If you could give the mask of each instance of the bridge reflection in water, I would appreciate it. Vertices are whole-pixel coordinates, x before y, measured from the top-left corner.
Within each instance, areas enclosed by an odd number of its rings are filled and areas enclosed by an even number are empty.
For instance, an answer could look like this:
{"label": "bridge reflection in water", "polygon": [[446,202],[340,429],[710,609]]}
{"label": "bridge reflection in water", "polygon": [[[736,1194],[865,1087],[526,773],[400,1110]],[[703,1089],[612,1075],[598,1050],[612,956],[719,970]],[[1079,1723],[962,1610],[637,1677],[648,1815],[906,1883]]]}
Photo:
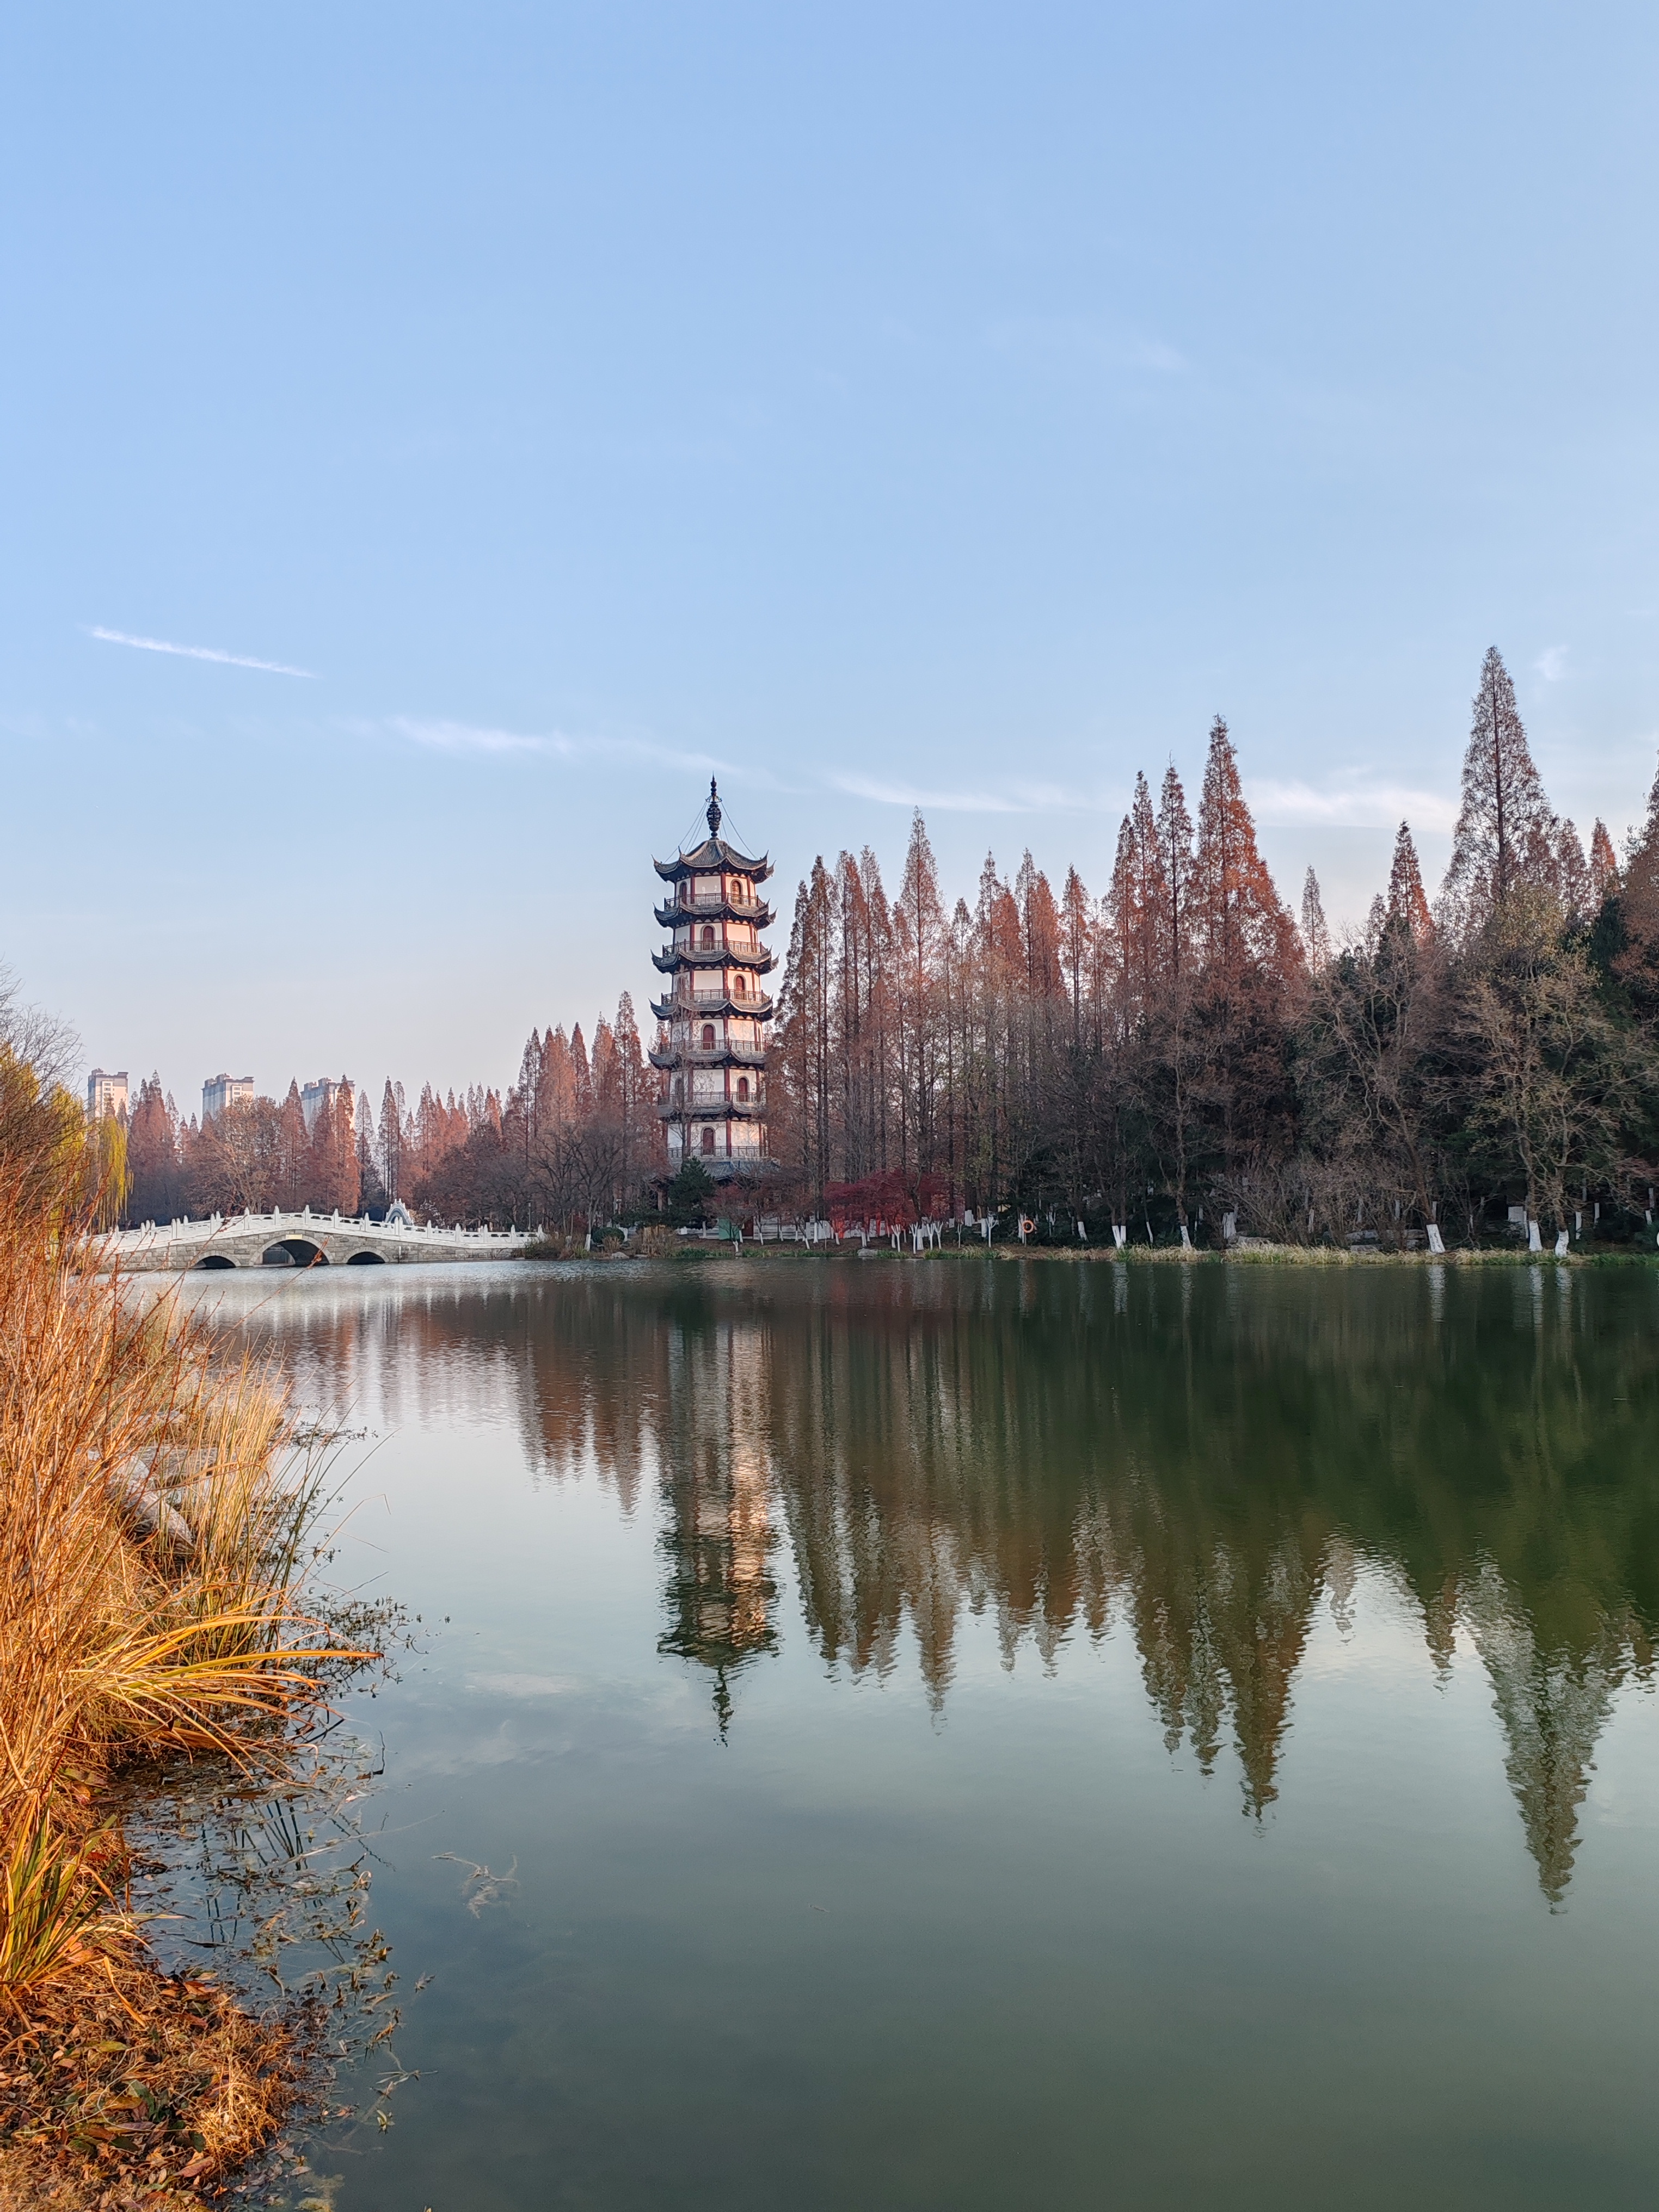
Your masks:
{"label": "bridge reflection in water", "polygon": [[[1508,1779],[1545,1893],[1559,1899],[1571,1880],[1588,1769],[1620,1686],[1652,1679],[1659,1595],[1656,1288],[1644,1274],[1374,1267],[1340,1271],[950,1261],[877,1268],[796,1261],[685,1267],[616,1267],[426,1288],[416,1297],[308,1297],[288,1321],[307,1400],[416,1413],[422,1399],[511,1396],[537,1480],[599,1480],[629,1511],[653,1498],[661,1516],[663,1650],[706,1672],[720,1727],[740,1726],[742,1680],[803,1632],[831,1670],[880,1676],[914,1662],[942,1711],[966,1615],[989,1615],[1008,1666],[1024,1654],[1061,1670],[1068,1644],[1121,1632],[1133,1640],[1152,1717],[1171,1753],[1186,1746],[1206,1772],[1235,1764],[1243,1810],[1258,1820],[1275,1800],[1299,1671],[1322,1606],[1346,1633],[1364,1581],[1414,1621],[1425,1668],[1484,1667],[1502,1726]],[[788,1561],[800,1610],[783,1619],[779,1567]]]}

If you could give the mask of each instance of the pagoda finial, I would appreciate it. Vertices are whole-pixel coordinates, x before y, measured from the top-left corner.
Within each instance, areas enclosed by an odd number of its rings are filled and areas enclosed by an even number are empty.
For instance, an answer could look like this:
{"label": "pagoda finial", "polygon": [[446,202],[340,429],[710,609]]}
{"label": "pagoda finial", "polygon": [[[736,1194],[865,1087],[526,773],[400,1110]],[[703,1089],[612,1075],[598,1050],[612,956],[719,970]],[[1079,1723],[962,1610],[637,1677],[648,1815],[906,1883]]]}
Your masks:
{"label": "pagoda finial", "polygon": [[718,837],[722,815],[721,809],[718,799],[716,781],[711,775],[710,793],[707,811],[707,817],[711,836]]}

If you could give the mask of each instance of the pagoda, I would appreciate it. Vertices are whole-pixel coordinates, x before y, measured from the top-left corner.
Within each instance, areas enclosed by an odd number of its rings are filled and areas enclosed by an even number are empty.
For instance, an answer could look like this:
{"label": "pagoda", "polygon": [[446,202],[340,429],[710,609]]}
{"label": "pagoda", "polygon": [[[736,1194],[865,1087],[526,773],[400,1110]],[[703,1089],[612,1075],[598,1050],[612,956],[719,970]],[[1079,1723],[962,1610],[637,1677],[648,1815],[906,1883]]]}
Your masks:
{"label": "pagoda", "polygon": [[775,918],[758,890],[773,871],[767,858],[745,856],[720,836],[722,816],[715,782],[711,779],[706,840],[653,867],[669,890],[654,916],[672,941],[653,957],[657,969],[670,979],[664,997],[651,1006],[664,1031],[650,1060],[665,1075],[659,1111],[665,1123],[670,1171],[695,1157],[716,1181],[763,1170],[768,1150],[765,1111],[765,1031],[775,1006],[762,981],[775,964],[760,934]]}

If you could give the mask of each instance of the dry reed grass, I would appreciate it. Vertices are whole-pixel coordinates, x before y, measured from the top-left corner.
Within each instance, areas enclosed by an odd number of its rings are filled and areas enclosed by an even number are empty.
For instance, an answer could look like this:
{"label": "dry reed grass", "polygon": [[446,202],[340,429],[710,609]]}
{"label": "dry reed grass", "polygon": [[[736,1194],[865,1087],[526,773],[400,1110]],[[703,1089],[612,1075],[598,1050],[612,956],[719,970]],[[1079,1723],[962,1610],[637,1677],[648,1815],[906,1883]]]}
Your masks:
{"label": "dry reed grass", "polygon": [[[0,1046],[0,2074],[1,2185],[18,2188],[17,2168],[72,2203],[76,2155],[106,2191],[138,2168],[200,2185],[230,2170],[268,2135],[291,2093],[291,2040],[282,2027],[259,2027],[222,1994],[157,1973],[124,1905],[125,1845],[105,1793],[118,1770],[137,1760],[182,1754],[249,1764],[280,1762],[295,1716],[318,1698],[317,1666],[331,1654],[305,1642],[296,1605],[306,1528],[316,1502],[314,1464],[295,1460],[287,1396],[270,1373],[234,1358],[171,1298],[142,1303],[85,1266],[88,1177],[78,1115]],[[96,2094],[114,2116],[93,2125],[86,2100]],[[106,2077],[116,2052],[128,2066],[117,2089]],[[176,2159],[164,2148],[173,2135],[192,2144]]]}

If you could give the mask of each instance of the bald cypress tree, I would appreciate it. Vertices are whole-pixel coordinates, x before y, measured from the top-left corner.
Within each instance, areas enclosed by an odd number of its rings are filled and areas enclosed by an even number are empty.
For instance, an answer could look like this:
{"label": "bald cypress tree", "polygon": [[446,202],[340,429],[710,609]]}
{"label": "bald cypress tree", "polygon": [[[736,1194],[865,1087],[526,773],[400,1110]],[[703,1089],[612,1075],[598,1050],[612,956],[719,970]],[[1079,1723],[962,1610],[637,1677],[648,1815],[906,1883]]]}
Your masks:
{"label": "bald cypress tree", "polygon": [[1507,669],[1495,646],[1487,651],[1472,708],[1471,731],[1462,770],[1462,800],[1452,856],[1442,895],[1443,918],[1455,936],[1465,940],[1480,930],[1519,882],[1552,881],[1556,872],[1554,819],[1532,757]]}
{"label": "bald cypress tree", "polygon": [[1180,778],[1171,762],[1163,779],[1156,826],[1158,854],[1161,873],[1160,945],[1164,985],[1175,1000],[1189,984],[1193,963],[1192,940],[1194,885],[1193,823]]}
{"label": "bald cypress tree", "polygon": [[279,1204],[285,1210],[296,1210],[304,1200],[309,1143],[297,1080],[291,1079],[289,1088],[280,1111],[276,1139],[276,1183]]}
{"label": "bald cypress tree", "polygon": [[1590,872],[1576,826],[1570,818],[1561,823],[1557,849],[1557,890],[1567,919],[1577,925],[1592,918],[1596,908],[1592,902]]}
{"label": "bald cypress tree", "polygon": [[1248,970],[1263,966],[1277,969],[1298,959],[1292,927],[1258,848],[1254,820],[1243,795],[1236,752],[1224,720],[1217,715],[1212,723],[1200,806],[1194,880],[1196,930],[1211,986],[1230,994]]}
{"label": "bald cypress tree", "polygon": [[1137,773],[1131,809],[1121,823],[1109,902],[1118,960],[1124,1016],[1130,1024],[1144,1018],[1158,996],[1164,890],[1158,829],[1149,788],[1145,773]]}
{"label": "bald cypress tree", "polygon": [[1329,931],[1323,908],[1321,889],[1316,870],[1310,866],[1306,871],[1301,905],[1300,927],[1305,956],[1310,969],[1317,975],[1328,965],[1331,954]]}
{"label": "bald cypress tree", "polygon": [[1246,1157],[1279,1149],[1285,1140],[1288,985],[1304,967],[1299,939],[1261,858],[1226,722],[1218,715],[1212,724],[1200,806],[1193,880],[1194,947],[1202,966],[1196,980],[1195,1087],[1206,1110],[1212,1141],[1230,1181],[1240,1171]]}
{"label": "bald cypress tree", "polygon": [[1656,774],[1649,799],[1644,823],[1632,842],[1621,878],[1615,879],[1619,904],[1618,924],[1623,944],[1613,964],[1632,991],[1636,1003],[1650,1021],[1659,1018],[1659,774]]}
{"label": "bald cypress tree", "polygon": [[1391,866],[1387,905],[1388,921],[1408,928],[1414,942],[1420,945],[1429,942],[1434,927],[1423,884],[1418,856],[1407,823],[1402,820],[1398,830]]}
{"label": "bald cypress tree", "polygon": [[1589,858],[1590,885],[1593,910],[1598,910],[1608,897],[1617,896],[1620,887],[1620,872],[1611,838],[1604,822],[1599,817],[1595,823]]}
{"label": "bald cypress tree", "polygon": [[1060,907],[1060,956],[1072,1013],[1072,1040],[1074,1049],[1081,1045],[1083,1036],[1082,1009],[1093,939],[1091,903],[1086,889],[1074,866],[1068,869]]}
{"label": "bald cypress tree", "polygon": [[181,1202],[177,1116],[164,1097],[158,1073],[141,1083],[128,1128],[127,1165],[130,1179],[126,1212],[131,1222],[171,1220]]}
{"label": "bald cypress tree", "polygon": [[933,1165],[933,1115],[936,1083],[934,1021],[937,978],[945,923],[935,860],[921,811],[914,811],[900,892],[892,909],[899,1047],[903,1067],[899,1092],[901,1165],[918,1176]]}
{"label": "bald cypress tree", "polygon": [[1157,823],[1157,847],[1161,872],[1160,930],[1162,1018],[1153,1024],[1158,1046],[1152,1065],[1161,1078],[1162,1097],[1154,1101],[1152,1121],[1159,1128],[1164,1180],[1175,1204],[1177,1225],[1184,1237],[1188,1230],[1187,1193],[1192,1111],[1191,1087],[1194,890],[1193,825],[1180,779],[1172,762],[1163,780]]}
{"label": "bald cypress tree", "polygon": [[393,1202],[399,1197],[402,1167],[403,1130],[401,1116],[390,1079],[386,1081],[379,1124],[379,1165],[387,1200]]}

